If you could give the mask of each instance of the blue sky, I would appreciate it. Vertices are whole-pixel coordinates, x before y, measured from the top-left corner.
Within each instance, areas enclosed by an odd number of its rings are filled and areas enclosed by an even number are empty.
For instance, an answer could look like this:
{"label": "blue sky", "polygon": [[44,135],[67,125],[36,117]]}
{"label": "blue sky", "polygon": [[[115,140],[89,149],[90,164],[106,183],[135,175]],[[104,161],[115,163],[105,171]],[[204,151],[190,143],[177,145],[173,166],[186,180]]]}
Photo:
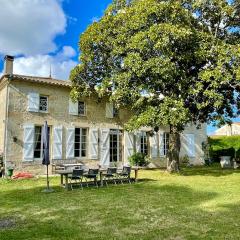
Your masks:
{"label": "blue sky", "polygon": [[[77,63],[79,54],[78,47],[79,36],[87,27],[91,23],[102,16],[105,10],[112,0],[27,0],[23,1],[7,0],[0,0],[0,4],[1,8],[0,13],[0,74],[3,69],[3,59],[5,54],[15,55],[14,72],[18,74],[48,76],[50,71],[50,65],[52,70],[52,76],[61,79],[67,79],[70,71]],[[208,128],[208,133],[213,132],[215,128],[209,125]]]}

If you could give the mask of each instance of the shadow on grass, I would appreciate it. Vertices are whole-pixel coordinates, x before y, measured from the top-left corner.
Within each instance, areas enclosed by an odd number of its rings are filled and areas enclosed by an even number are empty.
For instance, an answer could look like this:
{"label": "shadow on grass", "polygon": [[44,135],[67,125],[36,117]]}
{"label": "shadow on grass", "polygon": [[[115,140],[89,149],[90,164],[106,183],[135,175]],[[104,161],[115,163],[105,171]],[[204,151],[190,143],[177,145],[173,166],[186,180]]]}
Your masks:
{"label": "shadow on grass", "polygon": [[230,175],[236,173],[240,173],[240,169],[222,169],[220,165],[221,164],[215,164],[211,166],[187,167],[182,167],[181,170],[181,174],[185,176],[194,176],[198,175],[203,176],[209,176],[218,177]]}
{"label": "shadow on grass", "polygon": [[[189,213],[191,218],[198,214],[199,210],[198,208],[201,203],[214,199],[218,194],[213,192],[195,191],[187,187],[170,185],[160,185],[145,179],[139,184],[129,184],[100,188],[91,188],[82,190],[66,191],[59,187],[54,187],[55,192],[50,194],[41,193],[42,187],[34,187],[31,189],[7,191],[2,193],[0,202],[1,208],[1,214],[11,218],[11,216],[19,220],[15,229],[7,230],[6,229],[0,230],[0,239],[50,239],[69,239],[86,239],[136,239],[150,239],[159,233],[159,225],[166,230],[166,234],[173,226],[181,228],[181,218],[185,218]],[[153,223],[162,219],[157,225]],[[144,225],[144,232],[141,230]],[[166,222],[161,222],[164,218]]]}
{"label": "shadow on grass", "polygon": [[[11,218],[17,219],[17,228],[0,230],[0,240],[11,239],[87,239],[207,239],[224,239],[225,235],[229,234],[229,239],[240,239],[239,233],[235,229],[238,222],[240,210],[238,203],[234,204],[214,204],[214,211],[205,207],[206,203],[211,202],[215,203],[220,193],[213,191],[207,191],[203,189],[195,190],[189,187],[166,183],[148,178],[139,180],[139,184],[109,185],[109,187],[97,188],[93,187],[82,190],[67,191],[61,187],[56,187],[57,181],[54,182],[54,193],[46,194],[41,192],[45,187],[42,181],[22,182],[22,184],[28,183],[30,187],[26,189],[21,188],[21,182],[18,182],[20,189],[11,189],[15,184],[9,184],[8,188],[1,193],[0,204],[0,215]],[[192,175],[204,175],[200,172],[205,169],[215,176],[216,172],[211,173],[210,168],[201,169],[193,168],[183,169],[183,172]]]}

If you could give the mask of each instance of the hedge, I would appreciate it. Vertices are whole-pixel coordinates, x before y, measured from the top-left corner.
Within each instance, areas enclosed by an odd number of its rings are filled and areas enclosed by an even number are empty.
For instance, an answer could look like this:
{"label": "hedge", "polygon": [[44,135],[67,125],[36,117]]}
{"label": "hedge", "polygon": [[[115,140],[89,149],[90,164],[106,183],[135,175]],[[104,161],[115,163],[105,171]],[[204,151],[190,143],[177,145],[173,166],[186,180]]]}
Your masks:
{"label": "hedge", "polygon": [[209,137],[210,151],[210,155],[211,159],[215,161],[219,161],[220,160],[220,156],[230,156],[233,158],[235,155],[235,149],[237,158],[240,158],[240,136],[211,136],[213,137]]}

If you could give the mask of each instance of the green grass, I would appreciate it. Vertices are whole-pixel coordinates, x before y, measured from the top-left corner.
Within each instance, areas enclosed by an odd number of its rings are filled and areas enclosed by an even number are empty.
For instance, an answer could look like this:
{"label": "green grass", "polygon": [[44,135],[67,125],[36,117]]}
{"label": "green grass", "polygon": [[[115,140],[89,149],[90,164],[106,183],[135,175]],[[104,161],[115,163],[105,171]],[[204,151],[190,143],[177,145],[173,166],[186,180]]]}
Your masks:
{"label": "green grass", "polygon": [[0,239],[25,239],[104,239],[108,240],[113,239],[179,239],[240,239],[240,170],[222,170],[217,166],[212,167],[204,167],[184,168],[180,175],[171,175],[161,170],[143,170],[139,172],[140,182],[133,184],[128,184],[106,187],[97,189],[93,187],[88,189],[81,190],[67,191],[59,186],[60,179],[56,177],[51,178],[51,183],[56,192],[49,194],[40,193],[45,185],[45,179],[23,180],[0,180],[0,222],[7,219],[15,221],[16,225],[8,228],[1,228],[0,233]]}

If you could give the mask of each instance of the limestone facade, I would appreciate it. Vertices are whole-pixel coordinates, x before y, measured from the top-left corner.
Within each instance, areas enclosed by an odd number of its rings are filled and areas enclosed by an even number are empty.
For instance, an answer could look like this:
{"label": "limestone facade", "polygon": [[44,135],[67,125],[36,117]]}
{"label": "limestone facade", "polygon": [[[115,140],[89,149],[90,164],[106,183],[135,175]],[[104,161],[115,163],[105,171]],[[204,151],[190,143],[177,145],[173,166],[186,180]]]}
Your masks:
{"label": "limestone facade", "polygon": [[[45,170],[41,163],[43,158],[34,158],[37,146],[36,140],[36,136],[37,127],[42,126],[46,120],[50,128],[50,153],[51,163],[72,163],[81,162],[87,165],[96,167],[100,165],[121,165],[128,164],[128,157],[135,151],[141,151],[141,138],[139,141],[139,134],[146,133],[146,142],[147,152],[151,158],[152,166],[165,167],[166,163],[165,152],[167,147],[168,127],[160,127],[160,132],[151,138],[147,133],[149,129],[143,129],[134,133],[128,133],[122,129],[123,125],[129,118],[130,112],[125,109],[120,110],[117,116],[108,117],[109,105],[107,98],[99,100],[95,95],[88,98],[80,99],[80,102],[84,103],[85,109],[85,115],[74,115],[71,113],[71,104],[70,97],[71,85],[68,81],[55,80],[48,78],[42,78],[13,75],[5,75],[0,80],[0,149],[4,152],[6,165],[13,164],[16,171],[27,171],[38,174],[43,174]],[[205,124],[198,130],[195,126],[189,125],[181,136],[182,140],[181,157],[187,156],[192,164],[201,164],[203,160],[202,142],[207,138]],[[30,109],[32,93],[42,96],[47,97],[47,111],[43,112],[39,111],[35,112]],[[86,129],[81,131],[81,140],[76,137],[78,133],[75,129]],[[80,143],[81,149],[76,150],[76,145],[78,141],[85,141],[85,144]],[[83,151],[80,155],[78,151]]]}

